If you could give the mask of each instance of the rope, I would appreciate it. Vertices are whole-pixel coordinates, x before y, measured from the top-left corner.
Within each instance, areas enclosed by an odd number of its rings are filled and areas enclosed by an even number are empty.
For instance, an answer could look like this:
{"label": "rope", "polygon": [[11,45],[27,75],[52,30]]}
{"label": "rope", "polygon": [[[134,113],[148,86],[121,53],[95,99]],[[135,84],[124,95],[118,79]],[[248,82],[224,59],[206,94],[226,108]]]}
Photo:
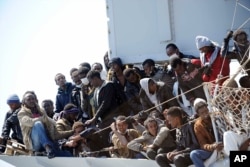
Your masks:
{"label": "rope", "polygon": [[[154,106],[155,107],[148,108],[150,109],[140,111],[139,113],[141,112],[146,113],[150,112],[151,110],[155,109],[160,106],[170,101],[180,97],[184,94],[184,95],[194,90],[200,88],[198,87],[205,86],[203,85],[208,83],[205,82],[193,88],[178,95],[159,104]],[[105,130],[110,128],[110,126],[108,126],[95,132],[92,134],[96,134],[101,132]],[[229,77],[230,77],[230,75],[228,76],[224,76],[219,79],[225,79]],[[232,75],[234,79],[237,75],[237,73]],[[139,116],[139,114],[138,114],[137,114],[132,117],[135,118]],[[247,61],[242,65],[244,65],[250,60],[249,58],[248,61]],[[210,82],[216,82],[216,80],[212,81]],[[242,68],[243,67],[240,67],[240,71]]]}
{"label": "rope", "polygon": [[[180,94],[159,104],[144,111],[143,110],[140,112],[146,112],[146,113],[152,110],[153,109],[157,108],[159,106],[177,98],[184,94],[185,96],[185,94],[190,92],[200,87],[206,85],[204,84],[208,84],[205,82],[204,83],[189,90]],[[109,151],[109,149],[110,147],[106,148],[104,148],[98,151],[90,152],[84,152],[80,154],[84,155],[82,154],[87,155],[93,153],[98,153],[102,152]],[[196,119],[189,120],[185,123],[181,125],[181,127],[186,126],[184,125],[191,124],[193,122],[194,122],[199,118],[194,118]],[[111,127],[109,126],[107,127],[106,127],[95,132],[92,134],[96,134],[101,132]],[[217,113],[211,108],[209,108],[210,114],[212,116]],[[180,129],[178,128],[172,128],[174,129],[170,129],[169,131],[173,131],[177,129]],[[227,78],[229,76],[224,76],[226,77],[222,77],[221,79]],[[132,117],[136,117],[140,115],[138,114],[137,114]],[[212,82],[216,81],[214,80],[215,81],[210,81]]]}
{"label": "rope", "polygon": [[[250,9],[238,2],[240,0],[236,0],[235,10],[234,13],[233,20],[232,24],[231,29],[232,30],[235,17],[236,13],[236,8],[237,4],[238,4],[245,9],[249,11],[250,11]],[[237,31],[242,28],[245,24],[247,24],[248,21],[250,21],[250,16],[246,21],[241,24],[236,30]],[[242,59],[240,63],[241,64],[245,57],[247,52],[249,51],[249,47],[248,49],[245,53],[245,54]],[[233,42],[237,45],[238,45],[236,41]],[[227,54],[227,50],[226,52],[225,56]]]}
{"label": "rope", "polygon": [[240,25],[236,31],[242,28],[250,19],[250,17],[244,22],[243,23],[241,26]]}
{"label": "rope", "polygon": [[[238,2],[239,5],[249,11],[250,11],[250,9]],[[237,0],[237,1],[238,1],[239,0]]]}
{"label": "rope", "polygon": [[[207,83],[205,82],[193,88],[178,95],[174,97],[156,105],[155,106],[150,108],[146,110],[143,110],[139,112],[140,114],[140,112],[147,113],[154,109],[155,109],[160,106],[170,101],[180,97],[184,94],[184,95],[194,90],[199,88],[200,87],[205,86],[203,85]],[[110,126],[108,126],[95,132],[92,134],[96,134],[101,132],[105,130],[110,128]],[[230,75],[228,76],[224,76],[219,79],[225,79],[229,77],[230,77]],[[139,116],[139,114],[137,114],[133,116],[135,118]],[[235,73],[234,75],[231,75],[235,78],[236,77]],[[244,65],[249,61],[247,61],[242,65]],[[214,81],[210,81],[212,82],[216,82],[216,80],[212,80]],[[240,67],[240,71],[242,68],[243,67]]]}
{"label": "rope", "polygon": [[[163,102],[158,104],[159,105],[155,105],[155,106],[150,108],[146,110],[143,110],[139,112],[140,114],[140,112],[147,113],[152,110],[155,109],[160,106],[166,103],[179,97],[184,94],[185,96],[185,94],[190,92],[204,85],[205,84],[200,84],[202,85],[199,85],[185,92],[181,93],[181,94],[174,97]],[[95,132],[92,134],[96,134],[101,132],[105,130],[110,128],[110,126],[109,126],[107,127],[106,127]],[[137,117],[140,115],[138,114],[137,114],[132,117]],[[228,76],[224,77],[227,78],[227,77]]]}
{"label": "rope", "polygon": [[[242,64],[238,70],[239,71],[235,71],[237,72],[233,75],[233,78],[232,76],[229,82],[234,79],[235,79],[238,74],[243,68],[250,60],[250,56],[247,60],[248,61],[246,61]],[[250,69],[248,69],[244,71],[249,71]],[[242,68],[242,66],[243,66],[243,67]]]}
{"label": "rope", "polygon": [[231,29],[229,30],[232,30],[234,26],[234,24],[236,13],[237,8],[238,0],[235,1],[235,6],[234,11],[232,23],[231,25]]}
{"label": "rope", "polygon": [[[236,0],[235,3],[235,5],[233,17],[231,27],[230,31],[231,29],[231,32],[234,26],[234,23],[237,9],[237,5],[239,0]],[[221,75],[225,60],[226,56],[225,57],[224,55],[223,61],[220,72],[220,76]],[[227,50],[225,54],[226,55],[227,54]],[[218,79],[219,79],[219,78],[218,77]]]}
{"label": "rope", "polygon": [[[235,3],[235,7],[232,21],[231,28],[230,30],[232,31],[234,24],[236,14],[237,8],[237,6],[238,4],[247,10],[250,11],[248,8],[243,5],[239,3],[239,0],[236,0]],[[226,56],[224,56],[222,65],[220,71],[219,76],[218,74],[217,79],[222,79],[220,78],[221,76],[223,67],[225,62]],[[250,19],[250,16],[241,26],[240,25],[236,31],[242,28]],[[218,89],[218,84],[216,84],[214,92],[214,96],[216,96]],[[245,58],[247,52],[245,52],[245,54],[242,59],[241,61],[245,60],[244,59],[244,56]],[[227,55],[228,50],[227,48],[225,55]],[[233,42],[237,44],[235,41]],[[243,62],[240,62],[240,63],[241,64]],[[248,49],[249,51],[249,48]]]}
{"label": "rope", "polygon": [[[238,0],[236,0],[235,3],[235,5],[233,17],[231,27],[230,31],[231,30],[232,31],[234,24],[236,14],[237,8]],[[225,62],[226,56],[225,57],[224,55],[222,64],[219,75],[217,77],[218,80],[221,79],[222,70],[224,66]],[[214,96],[216,96],[218,90],[218,86],[220,85],[216,84],[214,91]],[[225,55],[227,55],[228,50],[227,48]]]}
{"label": "rope", "polygon": [[[173,98],[167,100],[155,106],[143,111],[143,110],[138,113],[142,112],[146,113],[166,103],[179,97],[184,94],[188,93],[202,86],[207,83],[204,83],[200,85],[178,95]],[[233,18],[231,26],[231,30],[232,30],[234,25],[236,13],[238,4],[249,11],[250,11],[249,9],[238,2],[240,0],[236,0],[235,7],[234,11]],[[219,77],[221,78],[216,78],[219,79],[224,79],[229,77],[227,76],[225,76],[221,77],[221,75],[222,71],[225,61],[226,55],[223,60],[223,62],[220,70]],[[191,123],[197,120],[199,118],[195,118],[197,119],[190,120],[186,123],[181,126],[181,127]],[[242,67],[235,73],[231,79],[234,79],[242,69]],[[100,133],[100,132],[109,128],[111,127],[109,126],[107,127],[102,129],[93,133],[93,134]],[[237,29],[237,30],[242,28],[250,19],[250,17]],[[101,149],[103,150],[92,152],[93,153],[97,153],[105,151],[108,151]],[[216,83],[215,94],[218,89],[219,85],[217,84]],[[243,64],[244,66],[250,59],[250,58]],[[138,114],[137,114],[132,117],[137,117],[140,115]],[[177,129],[179,128],[174,128],[169,131],[172,131]],[[216,80],[212,81],[210,82],[216,82]],[[245,56],[247,52],[246,52],[244,56]],[[211,108],[210,110],[212,110]],[[248,49],[249,51],[249,48]]]}
{"label": "rope", "polygon": [[250,44],[244,55],[242,58],[241,62],[239,63],[242,64],[245,57],[246,56],[247,56],[248,51],[249,53],[250,46]]}
{"label": "rope", "polygon": [[[155,106],[143,111],[143,110],[140,112],[144,112],[146,113],[158,107],[159,106],[177,98],[184,94],[188,93],[204,85],[202,84],[198,86],[187,91],[182,93],[179,95],[175,96],[175,97],[161,103]],[[229,77],[227,76],[225,76],[221,77],[222,70],[225,62],[225,57],[224,57],[220,72],[220,78],[217,79],[224,79]],[[235,8],[233,18],[232,25],[231,29],[232,29],[234,22],[236,14],[237,5],[239,0],[236,0]],[[106,127],[98,131],[94,132],[94,134],[98,133],[111,127],[109,126],[107,127]],[[250,17],[238,28],[239,29],[250,20]],[[134,114],[134,117],[138,117],[139,115],[140,114],[136,114],[135,116]],[[237,75],[238,74],[232,76],[234,76],[234,79]],[[212,81],[210,82],[216,82],[216,80]],[[245,61],[244,66],[246,63]],[[242,4],[241,6],[243,6]]]}
{"label": "rope", "polygon": [[[146,110],[143,110],[139,112],[140,114],[140,112],[147,113],[152,110],[166,103],[179,97],[183,94],[189,93],[190,92],[204,85],[202,84],[198,86],[191,89],[187,91],[182,93],[182,94],[176,96],[163,102],[158,104],[159,105],[155,105],[155,106],[150,108]],[[110,126],[109,126],[107,127],[106,127],[97,131],[92,134],[95,134],[100,133],[100,132],[110,128]],[[137,117],[140,115],[138,114],[137,114],[132,117]]]}

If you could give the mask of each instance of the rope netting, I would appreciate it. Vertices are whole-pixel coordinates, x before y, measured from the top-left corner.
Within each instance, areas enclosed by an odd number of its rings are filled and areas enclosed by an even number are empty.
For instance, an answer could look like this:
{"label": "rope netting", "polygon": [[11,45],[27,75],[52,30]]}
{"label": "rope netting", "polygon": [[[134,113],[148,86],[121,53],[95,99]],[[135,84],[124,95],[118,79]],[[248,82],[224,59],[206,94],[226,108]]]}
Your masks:
{"label": "rope netting", "polygon": [[245,133],[245,134],[249,135],[250,125],[250,89],[241,87],[237,88],[228,87],[228,86],[219,87],[217,95],[213,97],[213,93],[215,85],[212,83],[206,83],[206,87],[208,91],[209,96],[208,101],[210,108],[216,130],[219,136],[219,141],[223,135],[224,132],[228,130],[235,132],[239,134]]}

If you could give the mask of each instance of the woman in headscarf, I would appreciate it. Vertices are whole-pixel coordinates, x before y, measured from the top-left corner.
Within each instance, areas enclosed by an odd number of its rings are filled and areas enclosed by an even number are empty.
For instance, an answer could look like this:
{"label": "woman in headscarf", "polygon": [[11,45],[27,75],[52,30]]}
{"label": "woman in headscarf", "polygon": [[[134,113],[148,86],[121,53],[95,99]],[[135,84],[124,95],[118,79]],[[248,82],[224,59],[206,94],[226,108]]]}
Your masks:
{"label": "woman in headscarf", "polygon": [[228,59],[224,57],[224,58],[221,56],[220,51],[221,50],[220,46],[216,43],[212,41],[208,38],[204,36],[197,36],[196,39],[196,44],[197,48],[200,52],[200,54],[201,66],[204,67],[204,73],[203,78],[202,76],[204,82],[211,82],[215,83],[216,81],[220,86],[226,80],[230,73],[229,63],[230,63]]}
{"label": "woman in headscarf", "polygon": [[157,82],[150,78],[144,78],[140,80],[141,89],[139,94],[141,103],[143,107],[144,113],[148,113],[154,110],[156,110],[161,113],[166,109],[171,107],[172,106],[179,106],[178,102],[177,102],[176,98],[174,98],[171,88],[164,83],[160,81]]}

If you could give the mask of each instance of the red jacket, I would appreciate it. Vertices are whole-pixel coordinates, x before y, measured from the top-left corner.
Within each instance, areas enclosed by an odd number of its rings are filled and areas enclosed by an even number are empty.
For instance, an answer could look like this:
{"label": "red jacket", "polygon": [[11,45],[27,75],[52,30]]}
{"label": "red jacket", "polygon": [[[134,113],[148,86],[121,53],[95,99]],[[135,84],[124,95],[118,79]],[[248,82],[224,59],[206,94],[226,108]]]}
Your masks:
{"label": "red jacket", "polygon": [[[228,59],[227,58],[223,58],[220,54],[220,52],[218,52],[217,58],[216,58],[211,67],[211,74],[208,76],[209,75],[203,76],[203,81],[206,82],[215,82],[215,80],[217,79],[218,73],[219,75],[222,68],[222,73],[221,73],[223,78],[227,76],[229,76],[230,72],[230,66],[229,68],[230,63]],[[206,53],[205,56],[206,62],[209,62],[210,60],[210,58],[213,52],[208,52],[210,53]],[[220,82],[220,85],[222,85],[222,83],[228,78],[226,78],[221,81],[223,82]],[[224,60],[224,65],[223,63]]]}

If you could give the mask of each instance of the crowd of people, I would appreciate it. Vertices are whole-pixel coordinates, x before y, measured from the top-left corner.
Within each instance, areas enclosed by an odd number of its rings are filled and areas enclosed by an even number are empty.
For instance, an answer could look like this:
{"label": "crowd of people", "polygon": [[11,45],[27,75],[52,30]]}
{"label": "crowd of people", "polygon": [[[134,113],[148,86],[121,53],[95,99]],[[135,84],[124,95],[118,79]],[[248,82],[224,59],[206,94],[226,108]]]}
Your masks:
{"label": "crowd of people", "polygon": [[[239,81],[241,87],[250,89],[249,74],[249,43],[246,31],[238,30],[234,32],[229,32],[221,47],[206,36],[197,36],[195,40],[197,48],[200,52],[200,56],[184,55],[173,42],[166,46],[167,63],[161,69],[152,58],[143,61],[141,69],[136,66],[123,64],[121,58],[117,57],[109,59],[108,52],[104,56],[104,66],[99,62],[91,64],[87,62],[81,63],[78,68],[69,69],[72,82],[66,81],[65,75],[61,73],[55,74],[55,83],[59,86],[55,101],[48,99],[41,101],[40,105],[35,91],[28,91],[24,93],[21,100],[15,93],[6,100],[11,110],[7,112],[2,131],[2,146],[0,151],[4,153],[7,140],[14,140],[25,145],[25,149],[33,151],[36,156],[43,152],[50,158],[57,157],[86,156],[99,157],[145,159],[155,160],[159,166],[164,167],[173,164],[178,167],[185,167],[193,164],[198,167],[205,166],[204,161],[211,156],[213,152],[225,149],[228,157],[230,150],[247,150],[250,139],[246,137],[242,138],[233,132],[229,132],[218,142],[216,138],[208,105],[208,100],[203,88],[203,82],[209,82],[222,86],[229,86],[232,82],[229,75],[230,71],[229,65],[231,59],[237,59],[246,73]],[[222,142],[233,138],[238,142],[228,144]],[[234,49],[229,48],[228,43],[233,37]]]}

